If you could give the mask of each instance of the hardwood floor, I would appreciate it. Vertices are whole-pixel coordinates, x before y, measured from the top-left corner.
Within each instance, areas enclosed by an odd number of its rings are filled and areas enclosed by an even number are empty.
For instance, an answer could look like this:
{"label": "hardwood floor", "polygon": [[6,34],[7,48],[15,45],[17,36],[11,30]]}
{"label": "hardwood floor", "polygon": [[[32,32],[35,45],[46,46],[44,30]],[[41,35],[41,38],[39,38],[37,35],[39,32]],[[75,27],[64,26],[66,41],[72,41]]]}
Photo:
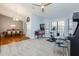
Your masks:
{"label": "hardwood floor", "polygon": [[[21,42],[13,43],[13,44],[3,45],[3,46],[1,46],[1,48],[0,48],[0,56],[63,56],[64,55],[64,56],[68,56],[68,54],[66,54],[68,51],[66,48],[64,49],[60,47],[59,47],[55,44],[55,42],[52,43],[47,41],[47,38],[41,38],[41,39],[29,39],[29,40],[24,40],[19,42]],[[66,52],[66,53],[65,53]]]}
{"label": "hardwood floor", "polygon": [[18,42],[23,40],[30,39],[29,37],[25,37],[24,35],[18,35],[20,36],[15,36],[3,38],[0,38],[0,46],[3,45],[5,45]]}

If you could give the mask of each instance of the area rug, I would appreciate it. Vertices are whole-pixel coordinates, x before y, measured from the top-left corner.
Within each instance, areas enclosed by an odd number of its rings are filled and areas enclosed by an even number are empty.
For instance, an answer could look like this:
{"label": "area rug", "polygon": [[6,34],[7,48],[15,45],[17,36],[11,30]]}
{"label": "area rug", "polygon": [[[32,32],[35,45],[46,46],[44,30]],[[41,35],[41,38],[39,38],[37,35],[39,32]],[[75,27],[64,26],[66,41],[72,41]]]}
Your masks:
{"label": "area rug", "polygon": [[11,44],[12,43],[16,43],[21,41],[31,39],[29,37],[23,36],[16,36],[12,37],[2,38],[0,40],[0,46],[3,45]]}

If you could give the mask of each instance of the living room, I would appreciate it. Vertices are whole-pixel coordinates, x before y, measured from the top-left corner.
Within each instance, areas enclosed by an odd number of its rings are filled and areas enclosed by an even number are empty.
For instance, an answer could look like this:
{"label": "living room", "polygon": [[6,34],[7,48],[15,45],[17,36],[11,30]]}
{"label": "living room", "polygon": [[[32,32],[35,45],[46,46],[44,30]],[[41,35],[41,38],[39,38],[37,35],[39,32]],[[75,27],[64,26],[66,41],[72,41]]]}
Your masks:
{"label": "living room", "polygon": [[[48,55],[57,56],[57,55],[60,56],[68,56],[70,55],[69,51],[70,53],[70,40],[67,38],[70,36],[72,36],[78,24],[77,22],[73,22],[73,14],[79,11],[78,5],[79,5],[78,3],[53,3],[55,4],[49,3],[36,3],[38,4],[32,3],[2,3],[4,4],[0,4],[0,40],[5,41],[5,42],[8,41],[10,42],[7,44],[3,44],[3,46],[1,42],[1,45],[0,43],[1,49],[2,52],[0,54],[3,55],[30,55],[30,56],[34,55],[43,56],[47,55],[48,57]],[[8,39],[5,38],[9,37],[8,38]],[[7,51],[4,50],[6,49]],[[27,51],[25,50],[28,49]],[[6,48],[7,46],[7,50]],[[17,37],[19,38],[16,38]],[[11,39],[13,40],[10,40]],[[27,39],[29,40],[26,40]]]}

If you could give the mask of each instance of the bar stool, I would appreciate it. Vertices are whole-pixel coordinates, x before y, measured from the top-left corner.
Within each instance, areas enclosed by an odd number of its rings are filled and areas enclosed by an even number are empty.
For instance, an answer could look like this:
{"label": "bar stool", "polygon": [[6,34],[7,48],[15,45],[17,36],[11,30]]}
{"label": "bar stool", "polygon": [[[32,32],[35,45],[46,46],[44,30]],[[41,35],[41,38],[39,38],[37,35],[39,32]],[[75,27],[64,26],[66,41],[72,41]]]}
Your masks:
{"label": "bar stool", "polygon": [[14,30],[12,30],[12,36],[15,36],[16,35],[16,31]]}
{"label": "bar stool", "polygon": [[16,32],[17,35],[20,35],[20,31],[18,29]]}
{"label": "bar stool", "polygon": [[4,32],[0,33],[0,39],[4,38],[6,36],[2,33]]}
{"label": "bar stool", "polygon": [[12,35],[12,33],[9,29],[6,33],[7,38],[8,37],[11,37]]}

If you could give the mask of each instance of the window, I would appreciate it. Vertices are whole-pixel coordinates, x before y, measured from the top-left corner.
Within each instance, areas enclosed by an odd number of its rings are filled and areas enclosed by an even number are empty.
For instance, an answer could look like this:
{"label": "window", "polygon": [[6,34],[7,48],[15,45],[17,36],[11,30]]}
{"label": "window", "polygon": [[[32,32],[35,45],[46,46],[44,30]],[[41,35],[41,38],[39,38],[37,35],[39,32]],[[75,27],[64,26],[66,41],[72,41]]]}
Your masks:
{"label": "window", "polygon": [[50,30],[55,32],[53,33],[57,33],[57,32],[61,34],[59,35],[63,35],[64,33],[65,28],[64,30],[65,26],[65,21],[53,21],[52,24],[51,29],[53,30]]}
{"label": "window", "polygon": [[64,34],[64,32],[65,22],[63,21],[58,21],[58,31],[60,34]]}
{"label": "window", "polygon": [[57,22],[55,20],[53,23],[52,21],[52,26],[51,30],[54,31],[56,30],[57,26]]}

